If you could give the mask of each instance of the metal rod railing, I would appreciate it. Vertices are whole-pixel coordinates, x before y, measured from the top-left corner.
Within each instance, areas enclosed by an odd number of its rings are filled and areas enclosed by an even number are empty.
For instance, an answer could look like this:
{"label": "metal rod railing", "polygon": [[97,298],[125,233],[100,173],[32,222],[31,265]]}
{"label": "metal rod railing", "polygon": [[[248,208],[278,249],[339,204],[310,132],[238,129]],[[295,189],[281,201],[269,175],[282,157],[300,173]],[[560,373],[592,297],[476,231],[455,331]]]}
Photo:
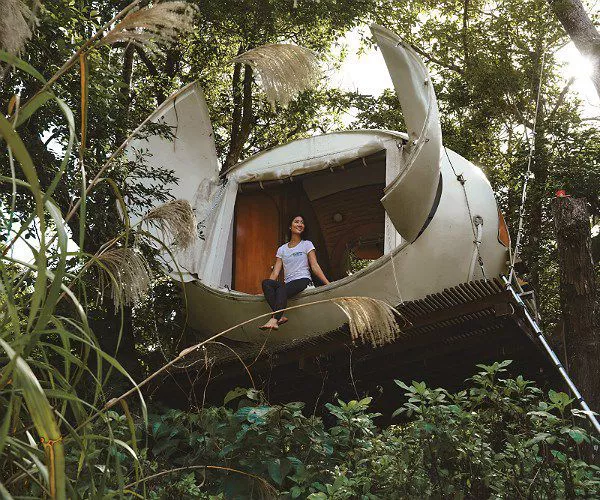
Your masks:
{"label": "metal rod railing", "polygon": [[596,431],[600,434],[600,425],[594,413],[587,404],[558,358],[546,340],[541,329],[532,317],[523,300],[515,291],[507,278],[503,277],[506,288],[512,295],[515,300],[522,308],[526,318],[536,334],[540,342],[547,353],[558,370],[571,391],[588,417]]}

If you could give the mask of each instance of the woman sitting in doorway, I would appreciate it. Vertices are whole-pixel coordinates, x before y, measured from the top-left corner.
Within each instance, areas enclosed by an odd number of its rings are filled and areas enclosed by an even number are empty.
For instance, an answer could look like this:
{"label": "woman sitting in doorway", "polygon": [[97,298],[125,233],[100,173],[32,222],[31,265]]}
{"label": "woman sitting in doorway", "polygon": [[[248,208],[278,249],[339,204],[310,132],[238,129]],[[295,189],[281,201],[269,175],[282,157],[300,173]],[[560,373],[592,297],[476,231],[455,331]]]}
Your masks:
{"label": "woman sitting in doorway", "polygon": [[[302,238],[307,236],[308,232],[303,215],[296,215],[290,219],[288,231],[288,242],[277,249],[276,256],[276,261],[270,276],[262,282],[262,288],[266,299],[273,311],[284,309],[287,304],[287,299],[296,295],[306,288],[311,282],[311,270],[318,279],[325,284],[329,283],[317,261],[315,248],[312,242]],[[279,325],[288,321],[282,311],[273,315],[260,329],[278,329]],[[283,267],[284,274],[284,283],[276,281]]]}

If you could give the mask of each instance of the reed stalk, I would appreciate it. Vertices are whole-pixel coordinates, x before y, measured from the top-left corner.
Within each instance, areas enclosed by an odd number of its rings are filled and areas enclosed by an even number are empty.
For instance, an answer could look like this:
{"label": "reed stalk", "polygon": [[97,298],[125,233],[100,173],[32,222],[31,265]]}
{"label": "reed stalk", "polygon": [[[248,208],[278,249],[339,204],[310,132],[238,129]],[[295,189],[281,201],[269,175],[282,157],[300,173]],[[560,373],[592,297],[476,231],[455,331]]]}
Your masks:
{"label": "reed stalk", "polygon": [[[259,315],[239,323],[222,331],[199,343],[182,350],[179,355],[158,369],[132,388],[121,395],[108,401],[100,411],[90,417],[75,429],[78,430],[92,422],[96,418],[122,400],[135,393],[140,393],[140,389],[149,382],[187,356],[207,344],[221,337],[234,330],[263,318],[269,317],[277,313],[309,307],[320,304],[332,303],[338,306],[342,303],[348,312],[347,316],[351,324],[356,319],[352,312],[352,306],[348,307],[348,301],[352,301],[355,305],[366,300],[371,302],[377,299],[362,297],[341,297],[339,298],[324,299],[303,304],[288,307]],[[383,314],[378,314],[374,324],[368,324],[368,318],[363,316],[360,320],[360,323],[363,328],[377,329],[382,327],[375,322]],[[394,308],[383,301],[377,301],[382,309],[389,311],[401,318],[403,318],[401,314]],[[394,329],[396,335],[401,330],[396,322]],[[387,341],[393,341],[392,336],[388,334],[386,337]],[[351,329],[356,328],[356,325],[351,325]]]}

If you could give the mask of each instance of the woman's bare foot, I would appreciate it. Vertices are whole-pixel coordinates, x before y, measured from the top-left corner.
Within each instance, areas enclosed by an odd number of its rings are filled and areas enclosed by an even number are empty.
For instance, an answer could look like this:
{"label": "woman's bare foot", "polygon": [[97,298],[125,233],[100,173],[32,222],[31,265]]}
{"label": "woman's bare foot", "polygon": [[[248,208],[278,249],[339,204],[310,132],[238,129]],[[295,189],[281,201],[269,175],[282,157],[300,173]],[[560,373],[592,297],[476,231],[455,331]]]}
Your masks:
{"label": "woman's bare foot", "polygon": [[268,322],[258,328],[262,329],[260,330],[269,330],[269,329],[273,330],[277,330],[278,328],[278,321],[273,316]]}
{"label": "woman's bare foot", "polygon": [[288,322],[288,318],[284,316],[282,316],[278,321],[278,325],[281,325],[287,322]]}

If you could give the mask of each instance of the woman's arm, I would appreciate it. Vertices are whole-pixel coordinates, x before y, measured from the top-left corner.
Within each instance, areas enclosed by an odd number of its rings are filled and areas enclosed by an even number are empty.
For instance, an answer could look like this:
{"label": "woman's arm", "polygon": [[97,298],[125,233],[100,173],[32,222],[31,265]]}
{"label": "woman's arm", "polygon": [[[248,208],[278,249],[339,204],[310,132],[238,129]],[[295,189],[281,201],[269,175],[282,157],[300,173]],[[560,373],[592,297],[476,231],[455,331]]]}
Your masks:
{"label": "woman's arm", "polygon": [[314,249],[308,253],[308,258],[310,267],[314,275],[321,281],[326,285],[330,283],[328,279],[325,276],[317,261],[316,254]]}
{"label": "woman's arm", "polygon": [[278,257],[277,256],[275,264],[271,273],[269,277],[269,279],[273,280],[277,280],[282,268],[282,259]]}

